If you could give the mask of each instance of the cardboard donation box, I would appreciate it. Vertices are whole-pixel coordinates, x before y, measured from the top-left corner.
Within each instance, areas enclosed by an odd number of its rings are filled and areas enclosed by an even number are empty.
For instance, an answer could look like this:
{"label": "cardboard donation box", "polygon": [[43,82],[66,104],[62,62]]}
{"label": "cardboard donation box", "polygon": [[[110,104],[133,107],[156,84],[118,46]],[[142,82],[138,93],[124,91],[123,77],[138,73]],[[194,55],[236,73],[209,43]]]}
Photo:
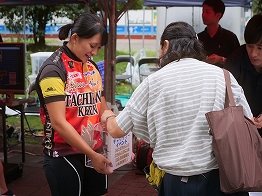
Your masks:
{"label": "cardboard donation box", "polygon": [[[130,162],[131,161],[132,151],[132,134],[131,132],[127,134],[127,135],[120,138],[112,138],[108,133],[101,130],[101,126],[97,124],[92,129],[92,125],[89,124],[87,129],[86,130],[82,132],[82,136],[85,141],[92,147],[94,146],[96,142],[93,138],[95,131],[99,131],[101,137],[100,137],[103,141],[103,145],[97,149],[95,150],[98,152],[102,154],[106,157],[113,163],[113,167],[109,167],[110,170],[114,170]],[[93,167],[92,164],[91,160],[86,156],[85,157],[85,163],[86,167]]]}
{"label": "cardboard donation box", "polygon": [[108,153],[107,157],[113,164],[112,170],[114,170],[130,162],[131,161],[132,151],[132,134],[130,131],[126,136],[119,138],[112,138],[109,134],[107,137],[107,143]]}

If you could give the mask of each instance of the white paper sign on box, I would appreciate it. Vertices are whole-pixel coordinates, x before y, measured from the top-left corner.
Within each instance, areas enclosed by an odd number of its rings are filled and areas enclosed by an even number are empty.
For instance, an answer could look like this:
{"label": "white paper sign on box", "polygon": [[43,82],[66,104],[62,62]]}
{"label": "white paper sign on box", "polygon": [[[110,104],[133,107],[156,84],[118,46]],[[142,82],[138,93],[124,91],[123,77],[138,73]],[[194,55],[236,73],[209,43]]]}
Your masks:
{"label": "white paper sign on box", "polygon": [[108,158],[113,164],[112,170],[114,170],[130,162],[131,160],[133,146],[132,148],[132,132],[129,132],[126,136],[119,138],[112,138],[109,134],[107,137],[108,154],[107,156]]}
{"label": "white paper sign on box", "polygon": [[[130,162],[131,161],[132,151],[132,132],[129,132],[127,135],[120,138],[113,138],[108,134],[103,133],[103,137],[105,142],[103,148],[100,153],[107,157],[112,163],[114,167],[110,167],[110,170],[114,170]],[[88,167],[92,167],[92,165],[91,161],[87,156],[86,159],[86,166]]]}

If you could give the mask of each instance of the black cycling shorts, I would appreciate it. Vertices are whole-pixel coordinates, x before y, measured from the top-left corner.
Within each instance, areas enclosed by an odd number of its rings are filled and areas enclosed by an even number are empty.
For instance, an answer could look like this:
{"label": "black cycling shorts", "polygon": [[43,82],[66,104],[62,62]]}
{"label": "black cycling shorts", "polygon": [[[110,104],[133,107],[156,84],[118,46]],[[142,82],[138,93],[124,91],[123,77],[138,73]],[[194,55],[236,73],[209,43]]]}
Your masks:
{"label": "black cycling shorts", "polygon": [[53,196],[69,195],[72,196],[99,196],[107,193],[108,185],[108,179],[107,175],[99,173],[93,168],[85,167],[84,160],[84,155],[74,155],[63,157],[50,157],[44,154],[44,167],[45,173],[52,195]]}

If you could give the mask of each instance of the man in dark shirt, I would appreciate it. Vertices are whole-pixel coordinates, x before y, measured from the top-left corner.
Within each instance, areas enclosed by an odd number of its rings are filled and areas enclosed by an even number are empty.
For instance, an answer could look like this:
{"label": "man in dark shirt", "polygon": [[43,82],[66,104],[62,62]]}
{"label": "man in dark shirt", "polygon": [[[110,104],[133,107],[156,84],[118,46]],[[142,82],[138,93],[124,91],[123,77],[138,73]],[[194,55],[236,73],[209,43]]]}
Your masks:
{"label": "man in dark shirt", "polygon": [[242,87],[253,114],[255,123],[259,129],[259,132],[262,137],[262,114],[261,116],[262,110],[262,14],[258,14],[253,16],[249,21],[246,27],[244,34],[244,38],[246,43],[240,47],[229,56],[228,57],[225,63],[224,68],[230,71],[234,76],[238,82]]}
{"label": "man in dark shirt", "polygon": [[202,15],[203,22],[206,26],[205,30],[198,34],[199,40],[203,42],[205,49],[207,53],[207,62],[218,66],[223,68],[226,59],[232,52],[240,46],[237,36],[232,32],[223,28],[218,24],[223,15],[225,10],[225,6],[223,1],[219,0],[213,1],[215,0],[205,0],[202,5],[203,6]]}

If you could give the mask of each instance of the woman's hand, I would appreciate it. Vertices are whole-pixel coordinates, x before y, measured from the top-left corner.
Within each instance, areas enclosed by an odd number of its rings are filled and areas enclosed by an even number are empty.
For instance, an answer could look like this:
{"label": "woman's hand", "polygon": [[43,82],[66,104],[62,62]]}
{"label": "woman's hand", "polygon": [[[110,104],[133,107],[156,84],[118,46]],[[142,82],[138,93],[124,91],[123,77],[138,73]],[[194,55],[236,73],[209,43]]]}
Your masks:
{"label": "woman's hand", "polygon": [[262,128],[262,115],[260,114],[259,116],[255,117],[253,117],[252,121],[253,121],[257,128]]}
{"label": "woman's hand", "polygon": [[95,170],[99,173],[105,174],[109,175],[107,174],[112,174],[113,172],[114,171],[109,168],[113,166],[113,165],[111,161],[106,158],[106,157],[99,153],[95,153],[94,156],[88,158],[92,159],[91,160],[93,166]]}
{"label": "woman's hand", "polygon": [[46,105],[49,113],[52,124],[52,126],[66,142],[75,148],[80,152],[87,155],[91,160],[94,168],[97,172],[105,174],[111,174],[113,171],[109,169],[112,165],[111,161],[109,160],[101,154],[98,153],[93,150],[83,139],[70,123],[66,120],[65,115],[65,102],[63,101],[59,101],[57,102],[53,102]]}
{"label": "woman's hand", "polygon": [[[106,122],[107,124],[108,117],[109,117],[113,116],[111,117],[115,116],[114,112],[113,112],[110,110],[104,110],[104,111],[101,117],[101,121],[103,128],[107,128],[106,127]],[[103,129],[105,130],[107,129]]]}
{"label": "woman's hand", "polygon": [[215,54],[211,54],[213,55],[208,56],[206,60],[207,63],[214,64],[220,63],[220,64],[224,65],[226,58],[223,57]]}
{"label": "woman's hand", "polygon": [[105,110],[102,115],[101,118],[101,124],[104,130],[108,132],[113,138],[118,138],[122,137],[126,135],[119,127],[116,122],[116,118],[115,120],[116,115],[110,110]]}

